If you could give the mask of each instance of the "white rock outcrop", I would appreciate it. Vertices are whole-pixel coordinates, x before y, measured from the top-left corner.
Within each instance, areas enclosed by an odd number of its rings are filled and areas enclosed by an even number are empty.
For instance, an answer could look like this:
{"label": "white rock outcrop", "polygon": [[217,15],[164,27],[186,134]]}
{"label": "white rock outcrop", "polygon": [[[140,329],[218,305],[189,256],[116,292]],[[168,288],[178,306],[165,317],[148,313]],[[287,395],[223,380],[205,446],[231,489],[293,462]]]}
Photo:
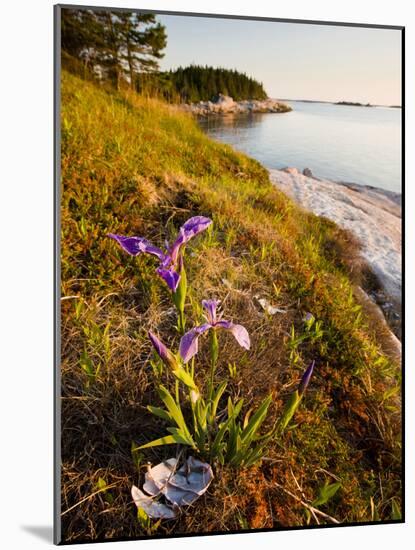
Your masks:
{"label": "white rock outcrop", "polygon": [[400,304],[401,300],[401,203],[401,194],[391,192],[368,186],[331,181],[303,175],[295,168],[288,168],[283,170],[270,170],[271,181],[297,203],[306,209],[318,215],[331,219],[341,227],[349,230],[357,236],[362,246],[362,254],[383,286],[386,293]]}
{"label": "white rock outcrop", "polygon": [[197,103],[187,104],[183,104],[182,108],[199,116],[234,114],[265,113],[279,113],[288,112],[292,110],[290,106],[277,100],[268,98],[264,100],[250,100],[234,101],[232,97],[221,94],[217,94],[219,95],[211,101],[201,101]]}

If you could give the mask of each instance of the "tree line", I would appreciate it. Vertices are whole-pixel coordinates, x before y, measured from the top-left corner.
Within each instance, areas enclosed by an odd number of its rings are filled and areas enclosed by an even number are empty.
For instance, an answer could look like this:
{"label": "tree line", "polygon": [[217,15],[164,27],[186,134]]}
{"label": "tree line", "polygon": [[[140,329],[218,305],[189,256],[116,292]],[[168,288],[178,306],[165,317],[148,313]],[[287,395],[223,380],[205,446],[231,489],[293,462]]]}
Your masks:
{"label": "tree line", "polygon": [[195,102],[212,99],[219,93],[232,96],[235,100],[252,99],[265,99],[267,95],[261,83],[235,70],[195,65],[165,72],[160,71],[159,62],[164,55],[163,51],[167,44],[167,36],[165,26],[158,22],[154,14],[125,11],[96,10],[62,8],[61,31],[62,63],[67,68],[110,83],[117,89],[128,86],[143,94],[160,97],[171,102]]}
{"label": "tree line", "polygon": [[255,99],[265,99],[267,96],[262,84],[243,73],[233,70],[222,68],[215,68],[207,66],[192,65],[184,68],[180,67],[174,71],[170,71],[166,73],[166,78],[171,84],[172,89],[180,95],[180,100],[187,103],[209,100],[219,93],[231,96],[234,100]]}

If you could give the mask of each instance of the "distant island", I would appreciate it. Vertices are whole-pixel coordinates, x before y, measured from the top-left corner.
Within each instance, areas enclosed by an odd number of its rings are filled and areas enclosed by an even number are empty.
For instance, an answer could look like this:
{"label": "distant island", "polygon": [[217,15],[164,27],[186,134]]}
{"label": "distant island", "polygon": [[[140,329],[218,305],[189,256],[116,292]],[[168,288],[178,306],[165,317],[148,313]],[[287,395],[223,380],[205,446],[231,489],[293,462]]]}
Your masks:
{"label": "distant island", "polygon": [[358,102],[344,101],[340,101],[335,103],[337,105],[353,106],[364,107],[371,107],[373,106],[369,103],[365,104]]}
{"label": "distant island", "polygon": [[176,70],[163,73],[165,80],[164,88],[160,88],[162,95],[173,102],[180,102],[183,108],[199,116],[259,113],[283,113],[293,110],[290,106],[278,100],[269,98],[262,83],[238,71],[207,66],[192,65],[184,68],[180,67]]}
{"label": "distant island", "polygon": [[399,105],[387,105],[364,103],[348,101],[338,101],[338,102],[323,100],[301,99],[296,99],[282,98],[281,101],[288,102],[315,103],[325,104],[338,105],[360,106],[363,107],[373,107],[396,108],[403,108]]}

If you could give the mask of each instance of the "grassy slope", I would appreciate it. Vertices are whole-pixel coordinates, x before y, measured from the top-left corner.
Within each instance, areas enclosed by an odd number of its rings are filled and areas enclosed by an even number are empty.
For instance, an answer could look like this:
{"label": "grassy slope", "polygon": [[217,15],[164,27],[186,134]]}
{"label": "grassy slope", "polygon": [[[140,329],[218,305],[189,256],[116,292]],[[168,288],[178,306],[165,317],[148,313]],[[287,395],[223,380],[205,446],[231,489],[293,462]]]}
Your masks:
{"label": "grassy slope", "polygon": [[[341,522],[367,521],[392,518],[392,501],[400,502],[399,408],[393,392],[400,370],[380,351],[379,338],[354,296],[350,273],[355,246],[350,237],[332,223],[303,212],[270,184],[266,170],[257,162],[207,138],[190,117],[169,106],[131,94],[106,91],[64,72],[62,87],[62,354],[63,396],[62,412],[63,512],[95,491],[99,476],[114,487],[104,494],[92,496],[63,516],[64,539],[71,540],[142,535],[129,494],[131,484],[142,482],[145,466],[135,467],[130,451],[131,441],[142,443],[164,433],[164,424],[146,412],[145,406],[156,401],[150,364],[151,350],[146,335],[148,328],[156,329],[174,349],[177,343],[167,290],[154,273],[155,263],[150,257],[130,258],[106,237],[107,232],[142,235],[159,244],[172,237],[185,219],[198,213],[214,219],[213,230],[190,245],[188,276],[191,287],[187,315],[196,322],[200,320],[200,300],[208,296],[223,299],[226,316],[247,326],[252,338],[251,352],[242,352],[227,335],[221,335],[222,360],[218,370],[218,379],[228,376],[227,361],[237,363],[237,377],[231,384],[232,392],[245,394],[247,405],[256,403],[272,390],[274,397],[271,419],[280,413],[284,401],[310,359],[317,358],[318,366],[293,428],[271,449],[260,466],[241,472],[216,468],[216,479],[207,495],[177,521],[161,524],[157,533],[171,533],[303,525],[306,521],[305,508],[285,491],[312,501],[325,481],[341,480],[342,489],[321,509]],[[296,341],[304,332],[303,315],[310,310],[322,322],[323,336]],[[287,313],[265,316],[254,296],[264,297]],[[143,459],[154,463],[174,453],[172,447],[146,451]],[[95,381],[89,382],[81,366],[87,356],[100,371]],[[206,345],[202,345],[198,366],[200,382],[207,371]]]}

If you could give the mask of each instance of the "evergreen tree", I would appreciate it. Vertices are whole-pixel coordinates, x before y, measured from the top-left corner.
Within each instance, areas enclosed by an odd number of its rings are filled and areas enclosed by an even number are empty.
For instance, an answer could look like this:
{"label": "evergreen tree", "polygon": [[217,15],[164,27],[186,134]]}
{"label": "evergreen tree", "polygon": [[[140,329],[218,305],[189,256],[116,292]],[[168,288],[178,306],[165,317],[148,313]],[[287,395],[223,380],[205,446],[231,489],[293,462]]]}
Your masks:
{"label": "evergreen tree", "polygon": [[61,26],[61,45],[63,50],[71,56],[83,62],[87,68],[93,69],[97,61],[99,51],[104,47],[104,29],[101,21],[97,18],[95,13],[89,10],[82,10],[65,8],[60,12],[62,13]]}
{"label": "evergreen tree", "polygon": [[91,69],[98,73],[100,77],[111,82],[118,88],[122,81],[127,82],[131,87],[135,87],[137,75],[157,71],[158,67],[158,60],[164,55],[162,51],[166,45],[166,38],[165,27],[156,21],[155,15],[132,12],[113,12],[106,10],[96,11],[84,9],[74,9],[62,8],[62,25],[61,42],[63,51],[80,60],[88,60]]}
{"label": "evergreen tree", "polygon": [[164,26],[156,22],[154,14],[141,14],[133,12],[125,12],[116,15],[116,25],[120,41],[120,58],[122,63],[123,69],[127,69],[129,80],[131,87],[135,87],[136,76],[140,71],[145,73],[157,71],[158,67],[158,60],[163,57],[162,50],[166,47],[167,39]]}

